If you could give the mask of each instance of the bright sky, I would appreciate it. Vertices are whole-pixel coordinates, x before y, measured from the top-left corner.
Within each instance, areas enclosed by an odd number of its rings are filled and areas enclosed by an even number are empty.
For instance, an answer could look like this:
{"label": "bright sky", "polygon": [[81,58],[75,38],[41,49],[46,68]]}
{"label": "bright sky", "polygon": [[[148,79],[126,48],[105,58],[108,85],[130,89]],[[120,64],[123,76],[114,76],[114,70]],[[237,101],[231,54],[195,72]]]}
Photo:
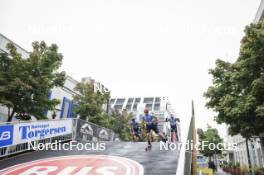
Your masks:
{"label": "bright sky", "polygon": [[[191,99],[195,100],[196,126],[205,129],[207,124],[217,127],[213,119],[214,114],[209,110],[205,108],[205,100],[203,94],[211,83],[211,78],[208,74],[208,69],[213,67],[217,58],[234,61],[238,55],[240,42],[245,25],[251,23],[255,16],[260,0],[124,0],[22,0],[0,0],[0,32],[29,51],[31,50],[31,42],[37,40],[44,40],[49,43],[56,43],[64,56],[63,70],[79,81],[83,76],[90,76],[106,85],[112,92],[112,96],[169,96],[175,110],[182,122],[182,128],[186,130],[191,114]],[[223,137],[225,134],[225,127],[217,125]]]}

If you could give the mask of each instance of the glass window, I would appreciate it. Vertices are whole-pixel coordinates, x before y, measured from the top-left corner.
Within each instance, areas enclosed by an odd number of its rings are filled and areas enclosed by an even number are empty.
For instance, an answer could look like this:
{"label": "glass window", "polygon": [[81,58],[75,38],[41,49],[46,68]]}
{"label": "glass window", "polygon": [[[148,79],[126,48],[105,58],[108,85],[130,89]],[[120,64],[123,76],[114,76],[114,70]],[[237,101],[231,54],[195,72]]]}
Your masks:
{"label": "glass window", "polygon": [[137,109],[137,104],[134,104],[133,109],[133,111],[136,111]]}
{"label": "glass window", "polygon": [[133,100],[133,98],[129,98],[127,103],[133,103],[134,98]]}
{"label": "glass window", "polygon": [[63,118],[73,117],[72,116],[72,101],[68,99],[65,97],[64,96],[62,105],[61,109],[61,113],[60,117]]}
{"label": "glass window", "polygon": [[127,104],[126,109],[130,111],[132,106],[133,105],[128,105]]}
{"label": "glass window", "polygon": [[156,97],[155,99],[155,103],[160,103],[161,99],[160,101],[161,98],[160,97]]}
{"label": "glass window", "polygon": [[152,104],[146,104],[146,106],[144,106],[150,110],[152,110]]}
{"label": "glass window", "polygon": [[153,103],[153,99],[155,98],[144,98],[144,103]]}
{"label": "glass window", "polygon": [[160,109],[160,104],[155,104],[154,107],[154,111],[159,111]]}
{"label": "glass window", "polygon": [[116,105],[113,107],[117,110],[121,110],[122,109],[122,105]]}
{"label": "glass window", "polygon": [[138,103],[141,101],[141,98],[136,98],[135,102]]}
{"label": "glass window", "polygon": [[110,102],[112,105],[115,101],[115,99],[111,99]]}
{"label": "glass window", "polygon": [[116,104],[120,104],[119,105],[124,103],[125,99],[117,99]]}
{"label": "glass window", "polygon": [[65,102],[64,107],[63,114],[62,118],[67,118],[67,116],[69,108],[69,102]]}

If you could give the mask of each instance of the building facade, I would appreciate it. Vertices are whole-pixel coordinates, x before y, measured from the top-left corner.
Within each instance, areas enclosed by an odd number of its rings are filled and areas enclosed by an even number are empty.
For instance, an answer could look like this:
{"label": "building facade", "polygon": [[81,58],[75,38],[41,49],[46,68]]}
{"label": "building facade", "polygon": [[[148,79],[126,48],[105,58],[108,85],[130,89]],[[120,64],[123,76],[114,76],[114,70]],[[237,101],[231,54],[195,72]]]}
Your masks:
{"label": "building facade", "polygon": [[259,21],[263,19],[264,15],[264,0],[261,0],[261,3],[260,4],[257,12],[254,20],[254,23],[258,23]]}
{"label": "building facade", "polygon": [[74,103],[73,102],[73,96],[77,94],[76,91],[74,91],[75,86],[77,85],[78,81],[69,76],[67,76],[63,87],[56,87],[52,89],[50,95],[49,93],[49,98],[52,99],[59,99],[61,103],[56,106],[56,110],[52,111],[47,111],[47,115],[46,113],[47,118],[53,118],[57,119],[64,118],[70,118],[74,117],[73,108]]}
{"label": "building facade", "polygon": [[134,117],[138,120],[141,120],[141,116],[143,115],[145,107],[149,109],[150,113],[152,113],[159,118],[160,122],[161,121],[165,120],[166,117],[169,117],[169,114],[173,113],[173,111],[171,107],[171,103],[169,101],[168,97],[129,97],[127,98],[112,98],[110,101],[110,106],[111,110],[117,110],[121,111],[125,110],[130,113],[132,113]]}
{"label": "building facade", "polygon": [[[169,135],[170,133],[170,125],[165,120],[165,119],[170,117],[171,113],[175,115],[168,97],[128,97],[126,98],[113,98],[111,99],[109,104],[110,108],[110,110],[125,111],[132,114],[133,118],[134,118],[140,123],[142,120],[144,113],[144,109],[147,108],[149,109],[149,113],[153,115],[158,118],[159,122],[158,125],[159,131],[164,133],[165,135]],[[181,140],[181,134],[180,123],[177,122],[177,135],[179,140]],[[169,129],[169,134],[168,132]]]}
{"label": "building facade", "polygon": [[[240,135],[230,136],[231,135],[227,136],[227,142],[230,143],[234,143],[237,145],[237,149],[233,150],[225,151],[224,154],[226,158],[227,161],[230,161],[234,163],[240,163],[240,165],[248,165],[248,159],[246,145],[246,139],[244,138]],[[262,167],[264,167],[264,154],[262,149],[261,142],[260,138],[252,138],[248,143],[249,149],[250,159],[253,166]]]}
{"label": "building facade", "polygon": [[16,48],[18,53],[21,54],[22,58],[28,58],[30,53],[21,47],[17,44],[12,41],[5,36],[0,33],[0,53],[8,53],[8,51],[6,47],[6,46],[8,43],[12,43]]}

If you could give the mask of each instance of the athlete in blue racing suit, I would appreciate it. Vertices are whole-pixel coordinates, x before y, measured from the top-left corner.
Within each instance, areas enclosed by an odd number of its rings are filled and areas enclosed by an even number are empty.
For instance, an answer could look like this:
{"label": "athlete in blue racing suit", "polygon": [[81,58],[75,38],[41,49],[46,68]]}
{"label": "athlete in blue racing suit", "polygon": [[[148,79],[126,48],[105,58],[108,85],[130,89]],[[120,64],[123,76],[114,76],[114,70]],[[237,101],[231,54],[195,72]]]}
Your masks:
{"label": "athlete in blue racing suit", "polygon": [[174,141],[173,139],[173,135],[175,132],[176,140],[177,141],[178,141],[177,126],[177,119],[178,118],[174,117],[175,116],[171,114],[171,116],[169,120],[171,129],[171,141],[173,142]]}
{"label": "athlete in blue racing suit", "polygon": [[159,132],[158,125],[157,121],[156,121],[152,115],[149,115],[149,110],[147,109],[144,110],[145,115],[143,116],[143,120],[146,124],[147,137],[148,141],[148,145],[151,146],[151,135],[150,133],[152,129],[157,135],[158,133],[159,137],[163,140],[162,141],[166,142],[167,141],[165,137]]}

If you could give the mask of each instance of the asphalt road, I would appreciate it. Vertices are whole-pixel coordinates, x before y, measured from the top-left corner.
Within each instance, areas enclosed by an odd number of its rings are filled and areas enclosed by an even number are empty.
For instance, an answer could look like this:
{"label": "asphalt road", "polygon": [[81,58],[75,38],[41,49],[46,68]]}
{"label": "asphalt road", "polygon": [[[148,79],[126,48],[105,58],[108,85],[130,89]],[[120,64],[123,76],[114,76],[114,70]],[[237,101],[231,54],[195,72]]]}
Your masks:
{"label": "asphalt road", "polygon": [[57,151],[46,150],[44,151],[35,151],[22,154],[6,159],[0,161],[0,170],[18,164],[40,159],[54,157],[74,155],[89,155],[93,154],[117,156],[128,158],[136,161],[142,165],[144,169],[145,175],[175,175],[178,162],[179,151],[175,150],[174,151],[170,150],[160,150],[160,143],[153,143],[153,147],[152,150],[147,152],[145,151],[146,143],[119,142],[106,142],[106,149],[103,151],[93,151],[79,150],[75,149],[71,151],[63,151],[65,150]]}

